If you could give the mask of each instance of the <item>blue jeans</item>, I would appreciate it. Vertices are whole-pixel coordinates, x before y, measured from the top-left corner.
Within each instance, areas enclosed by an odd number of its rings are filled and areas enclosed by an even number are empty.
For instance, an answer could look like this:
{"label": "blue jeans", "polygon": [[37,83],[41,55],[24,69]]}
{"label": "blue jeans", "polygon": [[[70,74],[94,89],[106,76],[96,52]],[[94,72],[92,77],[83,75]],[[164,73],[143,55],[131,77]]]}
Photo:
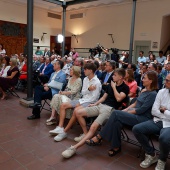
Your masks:
{"label": "blue jeans", "polygon": [[109,118],[109,119],[105,125],[100,132],[99,135],[106,140],[110,142],[111,142],[111,147],[113,148],[117,148],[121,147],[121,133],[122,125],[128,125],[133,127],[135,125],[148,120],[148,118],[144,116],[141,115],[131,114],[127,112],[116,110],[114,111],[113,111]]}
{"label": "blue jeans", "polygon": [[134,126],[132,130],[136,138],[142,146],[147,154],[151,155],[152,154],[155,152],[153,147],[150,145],[149,141],[148,136],[153,134],[158,135],[159,135],[159,146],[160,152],[159,159],[163,161],[166,161],[167,158],[170,150],[170,127],[166,128],[163,128],[162,121],[156,122],[156,124],[153,120],[149,120],[147,121]]}

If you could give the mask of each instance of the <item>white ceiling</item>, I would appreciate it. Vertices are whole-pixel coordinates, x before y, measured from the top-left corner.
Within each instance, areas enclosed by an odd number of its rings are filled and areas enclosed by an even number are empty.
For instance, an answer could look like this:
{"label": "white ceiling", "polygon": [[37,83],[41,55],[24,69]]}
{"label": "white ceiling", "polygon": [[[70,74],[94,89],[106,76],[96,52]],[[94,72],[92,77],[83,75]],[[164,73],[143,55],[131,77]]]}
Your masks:
{"label": "white ceiling", "polygon": [[[77,5],[72,5],[67,7],[67,10],[71,10],[70,11],[86,8],[90,8],[104,5],[115,4],[125,3],[130,2],[132,3],[132,0],[97,0],[93,2],[83,3]],[[34,0],[34,6],[37,7],[50,11],[55,12],[62,12],[62,7],[58,5],[52,3],[46,2],[42,0]],[[8,2],[22,5],[26,5],[27,4],[27,0],[4,0],[4,2]],[[71,0],[64,0],[67,1],[73,1]],[[81,1],[83,2],[83,0]]]}

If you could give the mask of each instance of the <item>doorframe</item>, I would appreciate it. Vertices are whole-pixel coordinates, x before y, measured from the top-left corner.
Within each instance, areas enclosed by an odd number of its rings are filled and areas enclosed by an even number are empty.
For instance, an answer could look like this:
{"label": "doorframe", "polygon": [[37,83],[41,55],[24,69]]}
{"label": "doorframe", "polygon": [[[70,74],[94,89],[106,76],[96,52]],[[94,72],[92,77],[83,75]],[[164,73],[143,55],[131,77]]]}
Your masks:
{"label": "doorframe", "polygon": [[[149,47],[149,51],[151,48],[151,40],[136,40],[134,43],[134,52],[132,60],[133,63],[136,63],[139,55],[138,56],[139,51],[137,51],[137,46],[148,46]],[[147,52],[150,52],[148,51],[146,52],[145,50],[144,52],[144,56],[147,57],[148,57],[147,54]]]}

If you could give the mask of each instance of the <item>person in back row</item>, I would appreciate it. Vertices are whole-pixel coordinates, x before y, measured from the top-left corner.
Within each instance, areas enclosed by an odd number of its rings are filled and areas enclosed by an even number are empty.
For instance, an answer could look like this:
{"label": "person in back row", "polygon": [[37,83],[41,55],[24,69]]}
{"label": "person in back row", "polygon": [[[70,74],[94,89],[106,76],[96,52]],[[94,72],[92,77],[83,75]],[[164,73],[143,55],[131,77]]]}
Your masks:
{"label": "person in back row", "polygon": [[114,70],[115,70],[116,66],[116,62],[112,60],[108,60],[108,62],[107,60],[105,66],[105,70],[106,71],[102,72],[101,78],[102,88],[104,91],[106,87],[109,83],[111,83],[112,78]]}
{"label": "person in back row", "polygon": [[[78,138],[74,138],[77,139],[75,140],[80,142],[73,146],[72,146],[66,150],[62,153],[62,157],[69,158],[76,153],[76,150],[80,147],[89,139],[93,136],[99,127],[100,126],[108,119],[109,119],[111,113],[113,109],[118,109],[121,107],[122,103],[127,101],[128,96],[129,92],[129,87],[124,83],[125,71],[123,68],[119,68],[114,71],[113,80],[106,88],[106,90],[103,96],[96,103],[89,105],[90,106],[82,109],[76,110],[75,111],[75,116],[80,124],[83,130],[84,135],[82,135]],[[98,116],[95,120],[91,126],[89,131],[87,132],[86,122],[85,121],[84,117],[95,117],[93,116]],[[92,144],[93,146],[94,142],[95,141],[91,140],[89,142],[90,146]]]}
{"label": "person in back row", "polygon": [[[141,162],[140,166],[143,168],[147,168],[151,165],[157,162],[157,164],[155,170],[164,170],[167,158],[170,151],[170,74],[166,76],[165,83],[165,88],[160,90],[159,91],[156,97],[152,110],[153,119],[139,124],[135,125],[132,130],[136,138],[142,146],[145,151],[145,160]],[[160,153],[158,159],[155,150],[152,146],[151,147],[149,141],[148,136],[153,135],[151,134],[159,135],[159,143]]]}

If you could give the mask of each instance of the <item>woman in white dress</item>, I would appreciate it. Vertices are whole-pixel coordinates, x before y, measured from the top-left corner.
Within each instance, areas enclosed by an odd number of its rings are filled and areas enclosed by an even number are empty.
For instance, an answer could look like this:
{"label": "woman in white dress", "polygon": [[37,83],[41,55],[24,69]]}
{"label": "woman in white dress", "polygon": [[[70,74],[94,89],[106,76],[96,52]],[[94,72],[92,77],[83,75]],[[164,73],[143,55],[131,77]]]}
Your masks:
{"label": "woman in white dress", "polygon": [[[80,93],[82,86],[82,81],[80,77],[81,73],[81,68],[78,66],[72,66],[74,67],[70,68],[70,74],[71,78],[70,78],[66,87],[65,91],[58,92],[60,93],[55,95],[54,95],[52,99],[51,104],[52,112],[50,117],[46,122],[47,126],[48,125],[56,124],[56,113],[60,114],[60,107],[61,103],[65,102],[69,102],[67,101],[80,98]],[[66,118],[70,118],[71,116],[72,111],[71,109],[67,109],[66,116]]]}

